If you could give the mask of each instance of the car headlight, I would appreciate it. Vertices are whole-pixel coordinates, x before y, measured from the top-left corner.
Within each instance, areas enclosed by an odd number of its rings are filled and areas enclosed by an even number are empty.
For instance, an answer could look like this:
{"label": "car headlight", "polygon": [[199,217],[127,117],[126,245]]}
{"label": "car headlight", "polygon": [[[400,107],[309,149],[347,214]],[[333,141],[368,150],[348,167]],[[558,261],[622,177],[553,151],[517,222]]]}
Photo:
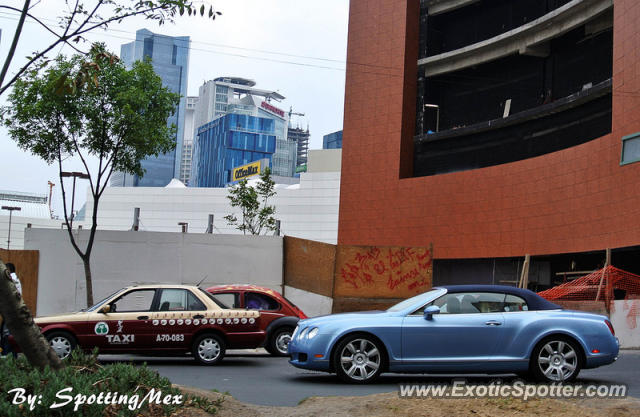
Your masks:
{"label": "car headlight", "polygon": [[304,338],[309,329],[310,328],[307,328],[303,329],[300,333],[299,338],[300,340]]}
{"label": "car headlight", "polygon": [[310,339],[314,338],[318,333],[319,329],[316,327],[312,329],[308,332],[307,338]]}
{"label": "car headlight", "polygon": [[292,334],[291,339],[292,340],[294,340],[296,336],[299,329],[299,328],[300,327],[296,326]]}

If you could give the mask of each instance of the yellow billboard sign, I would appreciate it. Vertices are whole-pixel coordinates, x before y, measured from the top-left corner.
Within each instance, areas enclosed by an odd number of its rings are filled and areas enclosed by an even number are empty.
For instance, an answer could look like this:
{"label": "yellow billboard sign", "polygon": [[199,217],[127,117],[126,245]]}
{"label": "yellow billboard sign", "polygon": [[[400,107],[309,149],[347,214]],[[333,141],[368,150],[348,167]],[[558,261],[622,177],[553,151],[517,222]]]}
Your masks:
{"label": "yellow billboard sign", "polygon": [[254,176],[261,174],[261,164],[262,160],[258,160],[251,163],[234,168],[232,172],[232,181],[237,181]]}

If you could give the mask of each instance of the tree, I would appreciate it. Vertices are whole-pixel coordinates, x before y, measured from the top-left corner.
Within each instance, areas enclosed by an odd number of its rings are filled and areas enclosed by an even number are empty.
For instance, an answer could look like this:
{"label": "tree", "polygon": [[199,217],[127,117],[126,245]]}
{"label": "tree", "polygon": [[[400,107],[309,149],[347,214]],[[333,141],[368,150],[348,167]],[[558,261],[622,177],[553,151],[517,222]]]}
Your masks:
{"label": "tree", "polygon": [[229,188],[229,194],[227,197],[230,201],[232,207],[240,207],[242,214],[242,220],[240,223],[237,217],[233,214],[225,216],[228,224],[233,225],[245,234],[248,232],[253,235],[260,235],[264,229],[265,232],[276,230],[275,207],[267,204],[268,199],[276,195],[275,188],[275,183],[271,178],[270,171],[268,167],[260,175],[260,180],[255,187],[249,185],[246,179]]}
{"label": "tree", "polygon": [[0,281],[5,285],[0,285],[0,312],[9,330],[29,361],[34,367],[43,368],[48,365],[55,369],[60,369],[62,365],[61,361],[49,346],[47,341],[40,331],[40,329],[34,322],[30,312],[12,281],[6,268],[4,263],[0,259]]}
{"label": "tree", "polygon": [[[100,28],[106,28],[111,23],[115,22],[119,23],[128,18],[135,16],[142,16],[149,20],[157,21],[160,26],[166,22],[173,22],[176,15],[205,16],[213,20],[220,12],[214,10],[212,4],[207,8],[203,2],[198,9],[190,0],[92,0],[84,1],[78,0],[66,1],[65,7],[60,7],[61,13],[56,19],[59,23],[55,25],[49,24],[35,16],[32,9],[38,5],[39,1],[24,0],[22,8],[1,4],[0,8],[19,13],[18,22],[8,51],[0,72],[0,96],[9,88],[26,72],[30,69],[47,65],[46,55],[55,48],[66,44],[79,52],[78,44],[88,32]],[[30,55],[14,75],[8,76],[10,66],[14,59],[17,46],[21,36],[24,24],[27,19],[37,23],[53,36],[52,40]]]}
{"label": "tree", "polygon": [[[77,54],[69,59],[60,56],[43,71],[32,70],[27,72],[24,78],[16,81],[7,106],[0,111],[11,136],[21,148],[31,152],[50,164],[58,164],[65,220],[71,245],[83,261],[85,273],[87,306],[93,305],[93,297],[90,260],[97,227],[97,216],[100,199],[114,170],[143,176],[141,160],[149,156],[167,152],[175,147],[175,125],[167,126],[166,119],[174,113],[180,97],[165,88],[149,62],[135,62],[131,70],[126,69],[116,56],[106,51],[104,45],[95,44],[88,55]],[[64,161],[71,156],[79,157],[85,167],[93,200],[90,231],[86,248],[82,249],[73,233],[74,215],[67,210],[66,191],[62,180]],[[98,170],[92,173],[87,163],[89,154],[98,159]]]}
{"label": "tree", "polygon": [[[0,8],[19,13],[19,18],[9,49],[0,69],[0,97],[28,72],[32,75],[47,67],[50,62],[47,58],[47,54],[59,46],[67,45],[80,52],[78,45],[87,33],[99,28],[105,29],[113,22],[119,23],[128,18],[136,16],[142,16],[161,25],[167,22],[173,22],[176,15],[205,16],[213,20],[222,13],[214,10],[213,6],[209,6],[208,11],[205,5],[201,4],[198,10],[190,0],[91,0],[85,1],[77,0],[67,1],[57,18],[58,25],[51,25],[33,15],[33,10],[41,1],[24,0],[22,8],[0,4]],[[43,339],[39,335],[39,331],[34,333],[34,325],[29,310],[21,307],[25,304],[15,303],[0,303],[0,314],[4,315],[8,327],[13,332],[32,365],[39,367],[45,362],[57,369],[61,365],[57,357],[53,357],[51,348],[43,355],[31,355],[24,346],[38,346]],[[21,37],[24,24],[27,19],[37,23],[53,36],[53,40],[43,42],[41,47],[28,56],[15,73],[9,75],[9,69],[14,61],[17,46]],[[1,278],[4,266],[0,260],[0,297],[9,294],[16,294],[10,282]],[[91,285],[87,286],[87,304],[93,304]],[[94,207],[92,235],[95,235],[97,200]],[[79,74],[91,75],[91,67],[87,67]],[[58,87],[69,86],[67,76]],[[88,245],[85,254],[88,260],[91,245]],[[65,222],[70,226],[65,205]],[[47,153],[45,148],[41,147],[34,151]],[[89,285],[91,281],[90,274],[85,274]],[[59,148],[61,152],[70,150]],[[55,140],[51,145],[56,146]]]}

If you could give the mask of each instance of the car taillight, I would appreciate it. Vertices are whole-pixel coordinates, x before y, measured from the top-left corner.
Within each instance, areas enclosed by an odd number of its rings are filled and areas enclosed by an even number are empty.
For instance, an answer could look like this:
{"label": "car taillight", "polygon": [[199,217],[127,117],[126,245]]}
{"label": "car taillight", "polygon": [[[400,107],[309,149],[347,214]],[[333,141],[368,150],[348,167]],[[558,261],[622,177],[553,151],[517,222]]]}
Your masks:
{"label": "car taillight", "polygon": [[615,337],[615,331],[610,321],[609,320],[605,320],[605,322],[609,329],[613,336],[614,335]]}

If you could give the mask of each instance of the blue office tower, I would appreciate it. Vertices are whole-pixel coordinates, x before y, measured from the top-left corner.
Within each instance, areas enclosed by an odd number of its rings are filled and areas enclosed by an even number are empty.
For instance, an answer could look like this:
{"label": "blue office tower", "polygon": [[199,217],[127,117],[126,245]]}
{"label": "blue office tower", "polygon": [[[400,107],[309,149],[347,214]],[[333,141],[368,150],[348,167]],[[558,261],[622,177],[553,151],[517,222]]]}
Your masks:
{"label": "blue office tower", "polygon": [[239,166],[262,159],[268,159],[271,167],[272,159],[276,146],[275,123],[273,119],[232,113],[220,117],[198,128],[194,143],[193,157],[190,186],[199,187],[222,187],[231,182],[231,170]]}
{"label": "blue office tower", "polygon": [[342,149],[342,141],[343,131],[341,130],[336,132],[328,134],[323,137],[323,149]]}
{"label": "blue office tower", "polygon": [[173,178],[178,178],[180,173],[181,154],[183,148],[184,126],[186,107],[187,84],[189,53],[189,36],[175,37],[160,35],[145,29],[136,31],[136,41],[121,45],[121,59],[129,68],[136,61],[149,57],[156,73],[162,79],[163,85],[173,92],[182,95],[175,113],[166,120],[168,125],[177,125],[176,146],[174,150],[156,157],[148,157],[142,161],[142,166],[146,172],[142,178],[119,172],[113,174],[111,181],[111,186],[165,187]]}

